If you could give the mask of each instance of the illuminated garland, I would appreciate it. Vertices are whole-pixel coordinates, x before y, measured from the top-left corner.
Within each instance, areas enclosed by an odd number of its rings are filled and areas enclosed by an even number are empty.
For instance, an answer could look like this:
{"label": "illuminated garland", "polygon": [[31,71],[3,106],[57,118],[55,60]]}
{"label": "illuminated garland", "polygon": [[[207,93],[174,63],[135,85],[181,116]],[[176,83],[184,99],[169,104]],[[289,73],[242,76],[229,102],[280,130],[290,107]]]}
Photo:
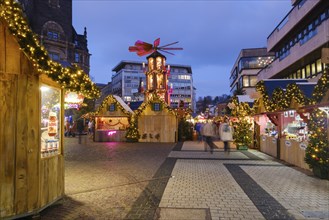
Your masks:
{"label": "illuminated garland", "polygon": [[266,111],[268,112],[272,111],[272,106],[271,102],[272,103],[270,99],[269,98],[268,92],[267,91],[265,87],[264,81],[259,81],[256,85],[256,91],[260,92],[260,93],[262,96],[263,101],[264,105]]}
{"label": "illuminated garland", "polygon": [[118,107],[122,112],[128,116],[132,115],[131,114],[131,112],[127,111],[117,100],[113,95],[108,95],[103,101],[96,111],[95,110],[95,115],[99,115],[102,109],[103,109],[107,110],[110,105],[114,103],[117,109]]}
{"label": "illuminated garland", "polygon": [[309,164],[310,168],[316,169],[320,169],[321,173],[327,174],[327,179],[329,172],[329,145],[327,133],[328,126],[327,121],[327,113],[317,108],[311,114],[310,119],[308,124],[309,134],[310,132],[308,147],[306,148],[305,163]]}
{"label": "illuminated garland", "polygon": [[326,92],[328,91],[329,87],[329,80],[328,69],[328,65],[327,65],[323,72],[322,76],[321,77],[318,81],[316,86],[315,87],[312,95],[312,99],[310,102],[310,104],[315,104],[320,102]]}
{"label": "illuminated garland", "polygon": [[145,102],[145,100],[139,107],[139,108],[134,111],[136,115],[136,116],[140,116],[140,114],[144,111],[146,107],[153,103],[160,103],[162,106],[162,108],[167,109],[169,113],[170,113],[176,116],[177,118],[177,113],[161,98],[156,94],[158,93],[154,92],[149,95],[153,94],[152,95],[152,98]]}
{"label": "illuminated garland", "polygon": [[273,111],[279,111],[288,108],[290,103],[290,97],[286,97],[284,92],[282,88],[276,88],[273,92],[271,101],[271,105],[270,109]]}
{"label": "illuminated garland", "polygon": [[76,66],[64,68],[58,63],[53,61],[50,59],[46,50],[40,43],[36,34],[32,32],[23,15],[20,4],[12,0],[0,0],[0,18],[4,19],[8,25],[11,34],[15,36],[20,46],[20,48],[28,58],[32,61],[34,66],[39,73],[44,73],[64,88],[73,91],[79,92],[88,98],[97,98],[101,93],[94,83],[90,80],[89,76]]}
{"label": "illuminated garland", "polygon": [[[289,108],[291,103],[292,99],[296,100],[296,102],[302,106],[309,105],[314,105],[320,102],[329,88],[329,84],[328,65],[323,72],[322,76],[318,81],[315,87],[311,98],[307,98],[296,84],[297,83],[288,84],[285,92],[280,88],[275,89],[272,95],[272,99],[270,99],[265,87],[264,82],[265,81],[261,81],[256,84],[256,90],[261,93],[265,109],[270,112],[281,110],[285,110]],[[254,102],[254,107],[258,106],[256,102]]]}

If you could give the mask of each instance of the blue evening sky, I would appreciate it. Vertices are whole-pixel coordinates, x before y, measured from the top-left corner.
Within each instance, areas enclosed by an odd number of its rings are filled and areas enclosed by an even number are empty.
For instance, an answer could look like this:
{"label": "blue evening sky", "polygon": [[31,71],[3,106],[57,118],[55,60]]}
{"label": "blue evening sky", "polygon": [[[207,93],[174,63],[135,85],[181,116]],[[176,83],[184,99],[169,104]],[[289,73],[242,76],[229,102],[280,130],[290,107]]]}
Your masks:
{"label": "blue evening sky", "polygon": [[292,7],[291,0],[188,0],[181,1],[167,0],[73,0],[73,25],[79,34],[83,34],[83,28],[87,26],[88,38],[88,45],[91,55],[91,69],[90,74],[94,82],[105,83],[111,81],[112,70],[121,60],[146,61],[146,57],[140,57],[128,51],[128,46],[133,46],[136,40],[140,40],[151,43],[156,39],[160,37],[162,45],[178,41],[177,47],[183,47],[182,51],[174,51],[174,56],[165,54],[168,64],[191,65],[194,83],[198,97],[203,96],[216,96],[229,93],[229,78],[231,70],[241,49],[248,48],[266,47],[267,38]]}

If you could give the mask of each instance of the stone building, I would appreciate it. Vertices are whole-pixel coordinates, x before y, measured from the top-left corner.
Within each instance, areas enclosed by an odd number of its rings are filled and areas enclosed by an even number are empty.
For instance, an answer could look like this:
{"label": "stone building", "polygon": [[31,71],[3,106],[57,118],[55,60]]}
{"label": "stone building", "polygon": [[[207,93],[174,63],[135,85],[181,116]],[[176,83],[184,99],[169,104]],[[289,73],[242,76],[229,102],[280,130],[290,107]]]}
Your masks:
{"label": "stone building", "polygon": [[35,1],[27,0],[19,0],[25,13],[29,22],[31,28],[39,37],[41,42],[47,50],[50,57],[64,66],[70,66],[75,63],[79,66],[89,75],[90,65],[89,61],[90,57],[87,41],[87,32],[85,27],[83,34],[78,34],[72,25],[72,0],[33,0]]}

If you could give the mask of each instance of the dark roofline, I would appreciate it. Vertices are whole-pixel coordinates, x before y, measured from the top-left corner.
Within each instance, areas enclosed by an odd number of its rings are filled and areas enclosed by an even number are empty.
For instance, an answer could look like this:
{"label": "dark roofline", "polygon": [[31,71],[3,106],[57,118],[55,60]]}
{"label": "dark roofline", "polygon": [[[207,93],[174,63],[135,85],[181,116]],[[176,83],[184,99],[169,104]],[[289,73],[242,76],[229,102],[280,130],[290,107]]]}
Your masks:
{"label": "dark roofline", "polygon": [[[130,64],[138,64],[142,65],[144,62],[147,66],[147,62],[145,61],[146,62],[140,61],[135,61],[123,60],[119,62],[112,70],[113,72],[117,72],[125,66],[123,65]],[[188,69],[188,72],[191,73],[192,73],[192,69],[191,66],[187,65],[173,64],[167,63],[165,64],[170,65],[171,68],[184,68]]]}

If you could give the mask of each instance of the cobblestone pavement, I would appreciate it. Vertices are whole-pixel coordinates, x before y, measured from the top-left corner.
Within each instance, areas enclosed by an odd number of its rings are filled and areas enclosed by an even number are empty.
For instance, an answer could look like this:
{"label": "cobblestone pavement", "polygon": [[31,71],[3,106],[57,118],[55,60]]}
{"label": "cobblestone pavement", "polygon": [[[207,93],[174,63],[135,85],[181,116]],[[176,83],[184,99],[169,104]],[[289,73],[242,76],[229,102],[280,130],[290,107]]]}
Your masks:
{"label": "cobblestone pavement", "polygon": [[241,151],[232,150],[229,154],[220,149],[216,149],[214,153],[204,152],[203,143],[193,142],[187,142],[175,144],[151,143],[95,143],[84,136],[80,145],[77,138],[65,138],[65,191],[66,195],[61,202],[44,210],[40,215],[42,219],[143,219],[148,220],[159,219],[163,220],[204,219],[320,219],[329,219],[329,181],[315,178],[309,173],[283,164],[269,156],[255,150]]}

